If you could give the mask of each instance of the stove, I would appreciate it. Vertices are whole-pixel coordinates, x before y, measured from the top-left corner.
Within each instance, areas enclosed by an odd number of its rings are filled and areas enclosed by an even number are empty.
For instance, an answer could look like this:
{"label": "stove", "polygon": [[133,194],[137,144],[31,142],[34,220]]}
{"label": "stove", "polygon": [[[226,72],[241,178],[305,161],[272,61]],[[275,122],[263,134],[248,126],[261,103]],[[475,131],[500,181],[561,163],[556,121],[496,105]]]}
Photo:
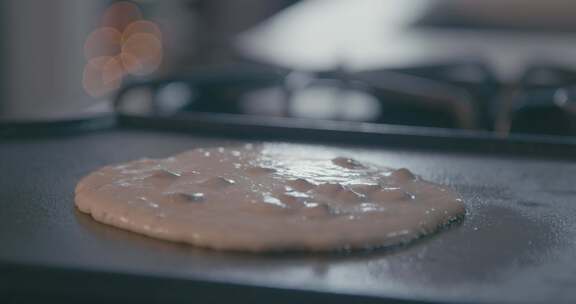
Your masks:
{"label": "stove", "polygon": [[166,116],[187,113],[199,113],[244,115],[254,119],[272,117],[341,122],[364,122],[377,124],[475,130],[505,137],[512,133],[556,135],[571,136],[576,134],[573,100],[575,92],[576,71],[559,66],[549,65],[529,65],[517,82],[505,82],[498,79],[488,65],[478,60],[459,60],[461,61],[431,63],[395,68],[352,71],[337,69],[312,72],[293,70],[259,64],[242,64],[204,69],[195,73],[140,82],[133,82],[125,87],[118,96],[117,103],[119,111]]}

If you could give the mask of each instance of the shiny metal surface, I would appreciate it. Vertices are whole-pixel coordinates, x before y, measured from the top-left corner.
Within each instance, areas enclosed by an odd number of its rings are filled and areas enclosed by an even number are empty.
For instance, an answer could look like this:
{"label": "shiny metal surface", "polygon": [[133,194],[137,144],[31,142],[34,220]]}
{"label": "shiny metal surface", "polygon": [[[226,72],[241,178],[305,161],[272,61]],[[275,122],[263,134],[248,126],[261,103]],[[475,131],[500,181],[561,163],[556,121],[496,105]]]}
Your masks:
{"label": "shiny metal surface", "polygon": [[[211,281],[343,294],[440,302],[516,302],[521,303],[576,302],[576,293],[573,288],[576,284],[576,203],[576,193],[573,189],[576,165],[573,161],[391,149],[381,149],[352,146],[338,148],[354,154],[357,159],[398,167],[406,167],[429,180],[449,185],[462,195],[468,211],[466,219],[460,224],[407,246],[362,253],[321,255],[253,255],[216,252],[155,240],[99,224],[73,209],[73,190],[77,180],[91,170],[106,164],[125,161],[143,156],[162,157],[190,148],[223,145],[220,139],[156,132],[132,131],[109,131],[84,135],[53,138],[4,140],[0,146],[0,268],[27,265],[127,274],[150,275],[193,282]],[[11,285],[13,272],[0,272],[0,291],[27,287]],[[259,289],[251,288],[251,296],[258,299]],[[76,284],[83,284],[81,275]],[[225,140],[228,145],[238,142]]]}

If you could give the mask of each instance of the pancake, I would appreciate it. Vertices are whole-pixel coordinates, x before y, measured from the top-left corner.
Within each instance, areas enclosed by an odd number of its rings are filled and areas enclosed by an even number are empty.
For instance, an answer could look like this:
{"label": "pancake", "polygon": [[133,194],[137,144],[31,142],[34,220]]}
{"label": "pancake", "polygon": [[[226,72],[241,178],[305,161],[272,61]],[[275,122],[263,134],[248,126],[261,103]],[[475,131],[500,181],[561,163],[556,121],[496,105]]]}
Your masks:
{"label": "pancake", "polygon": [[279,144],[248,145],[224,148],[196,149],[163,159],[144,159],[103,167],[80,180],[75,191],[75,202],[78,209],[91,215],[96,221],[156,238],[219,250],[262,252],[275,251],[323,251],[372,248],[404,243],[434,231],[464,214],[464,206],[457,194],[446,187],[427,182],[404,168],[394,169],[360,161],[328,152],[321,153],[298,146]]}

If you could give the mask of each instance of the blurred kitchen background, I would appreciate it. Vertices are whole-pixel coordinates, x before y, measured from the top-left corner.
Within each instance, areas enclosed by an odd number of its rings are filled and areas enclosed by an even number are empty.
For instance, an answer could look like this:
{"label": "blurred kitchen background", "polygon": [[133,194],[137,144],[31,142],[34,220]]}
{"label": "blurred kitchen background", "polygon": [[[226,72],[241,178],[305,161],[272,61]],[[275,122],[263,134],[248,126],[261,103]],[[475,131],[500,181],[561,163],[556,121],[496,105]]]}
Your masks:
{"label": "blurred kitchen background", "polygon": [[504,136],[513,132],[576,136],[576,2],[569,0],[224,0],[117,1],[95,0],[0,0],[0,72],[0,121],[58,120],[96,115],[113,111],[112,100],[122,98],[119,110],[142,115],[170,115],[183,112],[220,113],[243,115],[288,117],[492,131]]}

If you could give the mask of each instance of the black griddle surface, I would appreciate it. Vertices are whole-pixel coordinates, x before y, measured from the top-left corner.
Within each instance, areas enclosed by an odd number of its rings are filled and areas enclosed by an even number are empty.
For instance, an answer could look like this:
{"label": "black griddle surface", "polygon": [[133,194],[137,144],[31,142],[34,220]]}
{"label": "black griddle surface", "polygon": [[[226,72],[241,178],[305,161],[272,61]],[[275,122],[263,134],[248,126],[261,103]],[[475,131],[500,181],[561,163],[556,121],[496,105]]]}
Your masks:
{"label": "black griddle surface", "polygon": [[51,138],[8,139],[0,143],[0,293],[21,296],[44,292],[56,294],[60,291],[93,298],[105,294],[121,294],[128,299],[153,295],[156,300],[191,299],[209,289],[214,298],[284,303],[326,299],[364,303],[396,299],[439,302],[488,302],[493,303],[576,302],[576,163],[566,160],[424,151],[353,146],[334,147],[359,158],[395,167],[407,167],[427,179],[452,186],[463,196],[468,212],[466,219],[460,224],[406,246],[363,253],[263,255],[215,252],[148,238],[97,223],[73,208],[73,192],[76,182],[84,175],[101,166],[142,157],[162,157],[195,147],[238,144],[239,141],[164,132],[118,130]]}

